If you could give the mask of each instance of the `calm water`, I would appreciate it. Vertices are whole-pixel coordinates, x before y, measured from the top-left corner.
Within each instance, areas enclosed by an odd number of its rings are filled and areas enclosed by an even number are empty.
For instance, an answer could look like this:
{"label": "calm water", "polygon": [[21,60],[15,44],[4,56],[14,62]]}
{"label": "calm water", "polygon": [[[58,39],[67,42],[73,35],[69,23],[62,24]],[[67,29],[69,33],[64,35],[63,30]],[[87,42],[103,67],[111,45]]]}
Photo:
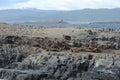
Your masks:
{"label": "calm water", "polygon": [[112,23],[110,24],[79,24],[80,27],[89,27],[102,28],[109,28],[120,29],[120,24],[116,23]]}
{"label": "calm water", "polygon": [[74,24],[67,22],[69,23],[16,23],[12,25],[19,26],[33,26],[46,27],[67,27],[71,26],[76,27],[81,27],[94,28],[109,28],[120,29],[120,23],[106,23],[108,24],[104,23],[96,23],[92,24],[86,23],[80,23]]}

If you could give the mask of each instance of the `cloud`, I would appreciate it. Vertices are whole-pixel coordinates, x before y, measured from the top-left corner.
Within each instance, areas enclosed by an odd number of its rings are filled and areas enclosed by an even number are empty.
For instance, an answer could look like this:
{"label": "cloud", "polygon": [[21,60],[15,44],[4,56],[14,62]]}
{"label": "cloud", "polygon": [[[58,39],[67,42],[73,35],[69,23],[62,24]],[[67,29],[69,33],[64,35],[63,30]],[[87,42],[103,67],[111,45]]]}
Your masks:
{"label": "cloud", "polygon": [[95,9],[100,8],[120,8],[120,0],[29,0],[25,2],[20,2],[13,5],[7,8],[21,8],[19,9],[26,8],[35,8],[39,9],[52,10],[73,10],[78,9],[91,8]]}
{"label": "cloud", "polygon": [[24,0],[0,0],[0,6],[5,6],[9,5],[7,6],[17,3],[24,2],[25,1],[25,2],[30,0],[26,0],[27,1]]}
{"label": "cloud", "polygon": [[[24,3],[30,0],[0,0],[0,9],[7,9],[7,8],[12,8],[15,7],[14,5],[18,4],[18,3],[22,3],[23,1]],[[17,8],[17,7],[16,8]]]}

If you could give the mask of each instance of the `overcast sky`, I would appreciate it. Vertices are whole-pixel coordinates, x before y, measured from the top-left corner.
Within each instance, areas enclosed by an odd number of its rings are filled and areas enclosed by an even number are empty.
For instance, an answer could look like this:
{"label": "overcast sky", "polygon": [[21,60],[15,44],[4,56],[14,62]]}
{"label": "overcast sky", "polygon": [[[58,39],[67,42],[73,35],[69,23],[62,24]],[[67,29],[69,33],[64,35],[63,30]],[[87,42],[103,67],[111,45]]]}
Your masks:
{"label": "overcast sky", "polygon": [[101,8],[120,8],[120,0],[0,0],[0,9],[21,9],[30,8],[34,8],[48,10],[74,10],[88,8],[96,9]]}

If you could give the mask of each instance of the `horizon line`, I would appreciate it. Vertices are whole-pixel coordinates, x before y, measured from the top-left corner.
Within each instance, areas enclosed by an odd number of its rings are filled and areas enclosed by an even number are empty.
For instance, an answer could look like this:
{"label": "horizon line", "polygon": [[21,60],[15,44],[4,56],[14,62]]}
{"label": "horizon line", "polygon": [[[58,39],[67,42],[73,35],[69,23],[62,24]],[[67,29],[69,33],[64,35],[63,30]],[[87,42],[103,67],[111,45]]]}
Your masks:
{"label": "horizon line", "polygon": [[120,9],[120,8],[89,8],[77,9],[66,10],[62,10],[52,9],[44,9],[32,8],[10,8],[12,9],[9,8],[7,9],[0,9],[0,11],[3,10],[23,10],[32,9],[30,10],[34,9],[32,10],[38,10],[51,11],[70,11],[83,10],[88,10],[86,9],[90,10],[94,10],[105,9],[111,10],[112,9]]}

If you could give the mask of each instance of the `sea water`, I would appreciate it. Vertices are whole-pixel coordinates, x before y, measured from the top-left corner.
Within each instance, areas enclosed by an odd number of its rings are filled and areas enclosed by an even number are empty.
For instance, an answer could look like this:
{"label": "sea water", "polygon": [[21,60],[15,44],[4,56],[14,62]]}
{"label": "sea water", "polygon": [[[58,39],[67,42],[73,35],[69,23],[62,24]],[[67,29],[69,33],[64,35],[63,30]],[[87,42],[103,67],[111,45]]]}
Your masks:
{"label": "sea water", "polygon": [[97,23],[93,24],[87,23],[77,23],[75,24],[67,22],[68,23],[16,23],[12,25],[19,26],[32,26],[45,27],[77,27],[90,28],[107,28],[120,29],[120,23]]}

